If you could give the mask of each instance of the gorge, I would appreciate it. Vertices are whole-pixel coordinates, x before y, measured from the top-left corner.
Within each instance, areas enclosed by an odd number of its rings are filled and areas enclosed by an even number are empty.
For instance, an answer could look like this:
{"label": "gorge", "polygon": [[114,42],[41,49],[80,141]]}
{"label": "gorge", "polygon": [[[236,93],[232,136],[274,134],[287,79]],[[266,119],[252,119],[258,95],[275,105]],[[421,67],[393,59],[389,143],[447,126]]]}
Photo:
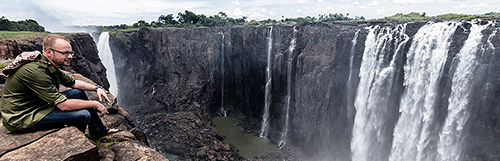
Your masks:
{"label": "gorge", "polygon": [[280,159],[299,160],[461,160],[499,160],[500,138],[500,62],[500,46],[499,23],[477,20],[466,21],[422,22],[356,22],[327,24],[315,23],[298,25],[242,26],[222,28],[149,29],[133,31],[117,31],[109,33],[109,44],[113,57],[118,88],[118,101],[121,106],[134,115],[153,145],[159,152],[175,154],[187,159],[214,159],[212,153],[218,152],[217,161],[231,158],[242,159],[234,153],[234,147],[220,142],[222,136],[213,132],[212,117],[229,115],[238,119],[245,132],[266,137],[282,149],[284,155],[274,155]]}

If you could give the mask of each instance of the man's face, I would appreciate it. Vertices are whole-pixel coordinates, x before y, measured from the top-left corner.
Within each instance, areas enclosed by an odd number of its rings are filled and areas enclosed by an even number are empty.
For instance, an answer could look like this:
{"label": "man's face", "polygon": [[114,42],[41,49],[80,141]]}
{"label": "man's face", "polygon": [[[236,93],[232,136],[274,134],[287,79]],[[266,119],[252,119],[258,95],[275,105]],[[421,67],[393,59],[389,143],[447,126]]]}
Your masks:
{"label": "man's face", "polygon": [[53,47],[45,49],[48,54],[47,53],[47,57],[55,67],[65,66],[69,66],[70,64],[70,62],[73,57],[71,51],[72,53],[72,49],[70,43],[62,39],[58,39],[54,42],[56,42]]}

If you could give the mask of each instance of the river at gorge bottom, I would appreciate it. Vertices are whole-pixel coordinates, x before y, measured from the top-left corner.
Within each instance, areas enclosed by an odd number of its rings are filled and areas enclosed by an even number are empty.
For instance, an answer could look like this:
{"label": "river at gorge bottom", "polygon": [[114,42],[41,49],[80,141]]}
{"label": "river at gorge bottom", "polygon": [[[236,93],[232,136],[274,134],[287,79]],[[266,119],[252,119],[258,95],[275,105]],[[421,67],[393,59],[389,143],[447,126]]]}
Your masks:
{"label": "river at gorge bottom", "polygon": [[212,121],[215,125],[215,127],[220,133],[226,137],[223,141],[231,144],[235,146],[238,150],[238,154],[244,157],[248,158],[252,158],[256,156],[264,155],[269,152],[280,152],[277,146],[271,143],[268,139],[260,137],[254,135],[241,132],[241,126],[233,126],[233,123],[239,121],[235,118],[231,117],[214,117]]}

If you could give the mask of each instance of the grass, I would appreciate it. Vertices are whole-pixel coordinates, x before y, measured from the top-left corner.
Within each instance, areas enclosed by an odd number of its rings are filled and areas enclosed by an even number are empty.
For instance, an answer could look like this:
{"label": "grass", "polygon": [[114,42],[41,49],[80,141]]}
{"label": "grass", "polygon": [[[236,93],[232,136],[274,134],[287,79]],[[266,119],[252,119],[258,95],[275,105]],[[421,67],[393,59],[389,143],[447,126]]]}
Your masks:
{"label": "grass", "polygon": [[0,39],[10,39],[17,40],[30,38],[43,37],[50,34],[60,34],[58,35],[66,36],[74,34],[75,33],[59,33],[41,32],[22,31],[0,31]]}

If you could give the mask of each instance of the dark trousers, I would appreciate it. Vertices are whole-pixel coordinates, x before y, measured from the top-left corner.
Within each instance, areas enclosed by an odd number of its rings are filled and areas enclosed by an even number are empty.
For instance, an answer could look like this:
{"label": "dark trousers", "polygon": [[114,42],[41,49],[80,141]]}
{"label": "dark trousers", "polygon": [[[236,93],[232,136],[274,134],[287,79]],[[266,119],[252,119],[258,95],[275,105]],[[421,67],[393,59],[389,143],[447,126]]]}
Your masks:
{"label": "dark trousers", "polygon": [[[62,111],[58,108],[48,114],[37,123],[33,126],[27,130],[41,130],[55,128],[59,128],[67,126],[73,126],[77,127],[80,131],[84,132],[88,124],[89,131],[90,135],[95,136],[100,135],[105,133],[106,128],[103,124],[97,112],[94,108],[88,109],[83,109],[72,111]],[[77,99],[88,100],[88,98],[84,91],[77,89],[71,89],[66,91],[60,92],[66,95],[68,99]]]}

